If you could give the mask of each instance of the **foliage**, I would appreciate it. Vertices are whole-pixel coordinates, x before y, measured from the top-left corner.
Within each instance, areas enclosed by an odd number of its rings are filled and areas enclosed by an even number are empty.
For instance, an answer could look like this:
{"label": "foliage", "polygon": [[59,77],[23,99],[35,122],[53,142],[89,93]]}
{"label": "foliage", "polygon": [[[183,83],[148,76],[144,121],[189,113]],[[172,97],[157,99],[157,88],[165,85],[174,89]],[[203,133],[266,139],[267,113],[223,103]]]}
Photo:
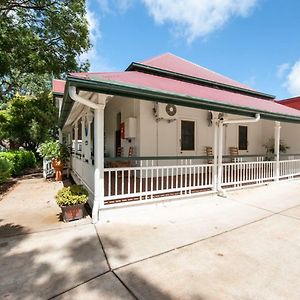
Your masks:
{"label": "foliage", "polygon": [[68,206],[86,203],[88,198],[88,194],[87,190],[80,185],[72,185],[72,186],[61,188],[63,189],[59,190],[56,196],[56,203],[60,206]]}
{"label": "foliage", "polygon": [[48,160],[56,159],[61,161],[63,162],[67,161],[70,155],[70,152],[68,147],[64,144],[59,143],[59,141],[51,141],[43,143],[42,143],[38,149],[39,154],[44,158]]}
{"label": "foliage", "polygon": [[88,30],[88,25],[86,17],[86,5],[85,0],[0,0],[0,101],[4,101],[8,99],[18,91],[23,94],[32,94],[32,87],[36,88],[39,86],[36,82],[40,78],[45,79],[49,86],[52,76],[59,77],[64,73],[86,69],[89,66],[87,62],[79,63],[79,56],[90,48],[90,44]]}
{"label": "foliage", "polygon": [[[271,138],[262,146],[266,149],[266,153],[269,154],[274,154],[275,152],[274,148],[275,144],[274,138]],[[290,150],[290,147],[282,140],[280,140],[280,147],[279,152],[282,153],[286,153],[289,148]]]}
{"label": "foliage", "polygon": [[17,176],[21,174],[24,169],[29,168],[34,168],[36,165],[36,160],[35,156],[33,152],[24,150],[19,150],[21,151],[16,151],[0,152],[0,159],[4,158],[10,162],[11,164],[11,173],[13,176]]}
{"label": "foliage", "polygon": [[3,157],[0,157],[0,184],[6,182],[7,180],[11,175],[12,163],[10,161]]}
{"label": "foliage", "polygon": [[18,148],[21,146],[28,150],[36,151],[36,150],[40,143],[50,138],[56,131],[55,125],[57,118],[57,109],[54,107],[51,95],[43,93],[35,97],[24,96],[16,95],[9,103],[7,109],[0,111],[0,140],[9,140],[12,148]]}

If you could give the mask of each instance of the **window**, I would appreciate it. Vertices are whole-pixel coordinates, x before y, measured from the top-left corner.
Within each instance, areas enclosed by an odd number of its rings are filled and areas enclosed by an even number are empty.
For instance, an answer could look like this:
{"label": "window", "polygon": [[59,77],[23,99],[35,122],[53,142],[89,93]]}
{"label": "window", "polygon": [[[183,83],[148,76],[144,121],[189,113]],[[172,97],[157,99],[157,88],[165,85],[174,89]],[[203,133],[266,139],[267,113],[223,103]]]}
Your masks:
{"label": "window", "polygon": [[248,150],[248,127],[246,126],[239,126],[239,130],[238,134],[239,140],[239,150]]}
{"label": "window", "polygon": [[190,151],[195,150],[195,122],[193,121],[181,121],[181,150],[184,151]]}

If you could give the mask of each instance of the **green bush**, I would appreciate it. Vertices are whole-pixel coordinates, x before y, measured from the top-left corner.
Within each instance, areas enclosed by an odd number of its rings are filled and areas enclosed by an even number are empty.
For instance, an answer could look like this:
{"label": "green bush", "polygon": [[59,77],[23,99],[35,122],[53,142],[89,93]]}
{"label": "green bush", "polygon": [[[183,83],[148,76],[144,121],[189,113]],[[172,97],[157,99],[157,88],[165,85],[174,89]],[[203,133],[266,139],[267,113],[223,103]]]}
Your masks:
{"label": "green bush", "polygon": [[68,206],[87,203],[88,197],[88,193],[86,189],[83,186],[79,185],[72,185],[72,186],[61,188],[63,189],[59,190],[56,196],[56,203],[60,206]]}
{"label": "green bush", "polygon": [[23,170],[27,169],[28,168],[34,168],[36,165],[36,160],[35,156],[33,152],[24,150],[19,150],[21,151],[16,151],[0,152],[0,158],[5,158],[12,164],[11,171],[12,176],[17,176],[21,174]]}
{"label": "green bush", "polygon": [[0,183],[7,181],[7,180],[11,175],[12,163],[5,158],[1,157],[0,158]]}
{"label": "green bush", "polygon": [[47,141],[49,142],[42,143],[38,149],[39,154],[44,158],[48,160],[56,159],[61,161],[64,162],[68,160],[70,155],[70,152],[68,147],[58,141]]}

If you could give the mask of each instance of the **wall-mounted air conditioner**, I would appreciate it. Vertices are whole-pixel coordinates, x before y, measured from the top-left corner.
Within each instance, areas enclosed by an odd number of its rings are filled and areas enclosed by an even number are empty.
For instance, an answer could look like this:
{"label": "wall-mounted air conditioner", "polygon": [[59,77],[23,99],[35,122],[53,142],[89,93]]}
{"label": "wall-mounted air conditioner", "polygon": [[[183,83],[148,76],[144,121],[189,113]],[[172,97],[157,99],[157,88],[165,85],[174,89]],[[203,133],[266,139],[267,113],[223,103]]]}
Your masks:
{"label": "wall-mounted air conditioner", "polygon": [[177,109],[176,105],[172,104],[158,103],[156,102],[154,106],[154,114],[157,120],[158,119],[172,120],[176,119],[177,115]]}

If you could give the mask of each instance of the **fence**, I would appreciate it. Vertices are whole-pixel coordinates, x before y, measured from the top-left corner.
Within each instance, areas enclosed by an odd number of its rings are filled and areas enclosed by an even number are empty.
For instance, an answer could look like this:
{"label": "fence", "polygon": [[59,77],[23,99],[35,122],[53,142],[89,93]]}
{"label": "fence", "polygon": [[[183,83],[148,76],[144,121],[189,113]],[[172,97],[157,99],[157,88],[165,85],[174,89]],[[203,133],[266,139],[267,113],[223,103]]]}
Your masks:
{"label": "fence", "polygon": [[152,199],[158,197],[166,196],[171,197],[179,195],[184,195],[212,189],[212,165],[196,164],[190,164],[186,165],[160,166],[120,167],[122,168],[105,168],[104,173],[105,184],[104,199],[109,203],[113,200],[119,200],[126,199],[126,201],[133,200],[143,200]]}

